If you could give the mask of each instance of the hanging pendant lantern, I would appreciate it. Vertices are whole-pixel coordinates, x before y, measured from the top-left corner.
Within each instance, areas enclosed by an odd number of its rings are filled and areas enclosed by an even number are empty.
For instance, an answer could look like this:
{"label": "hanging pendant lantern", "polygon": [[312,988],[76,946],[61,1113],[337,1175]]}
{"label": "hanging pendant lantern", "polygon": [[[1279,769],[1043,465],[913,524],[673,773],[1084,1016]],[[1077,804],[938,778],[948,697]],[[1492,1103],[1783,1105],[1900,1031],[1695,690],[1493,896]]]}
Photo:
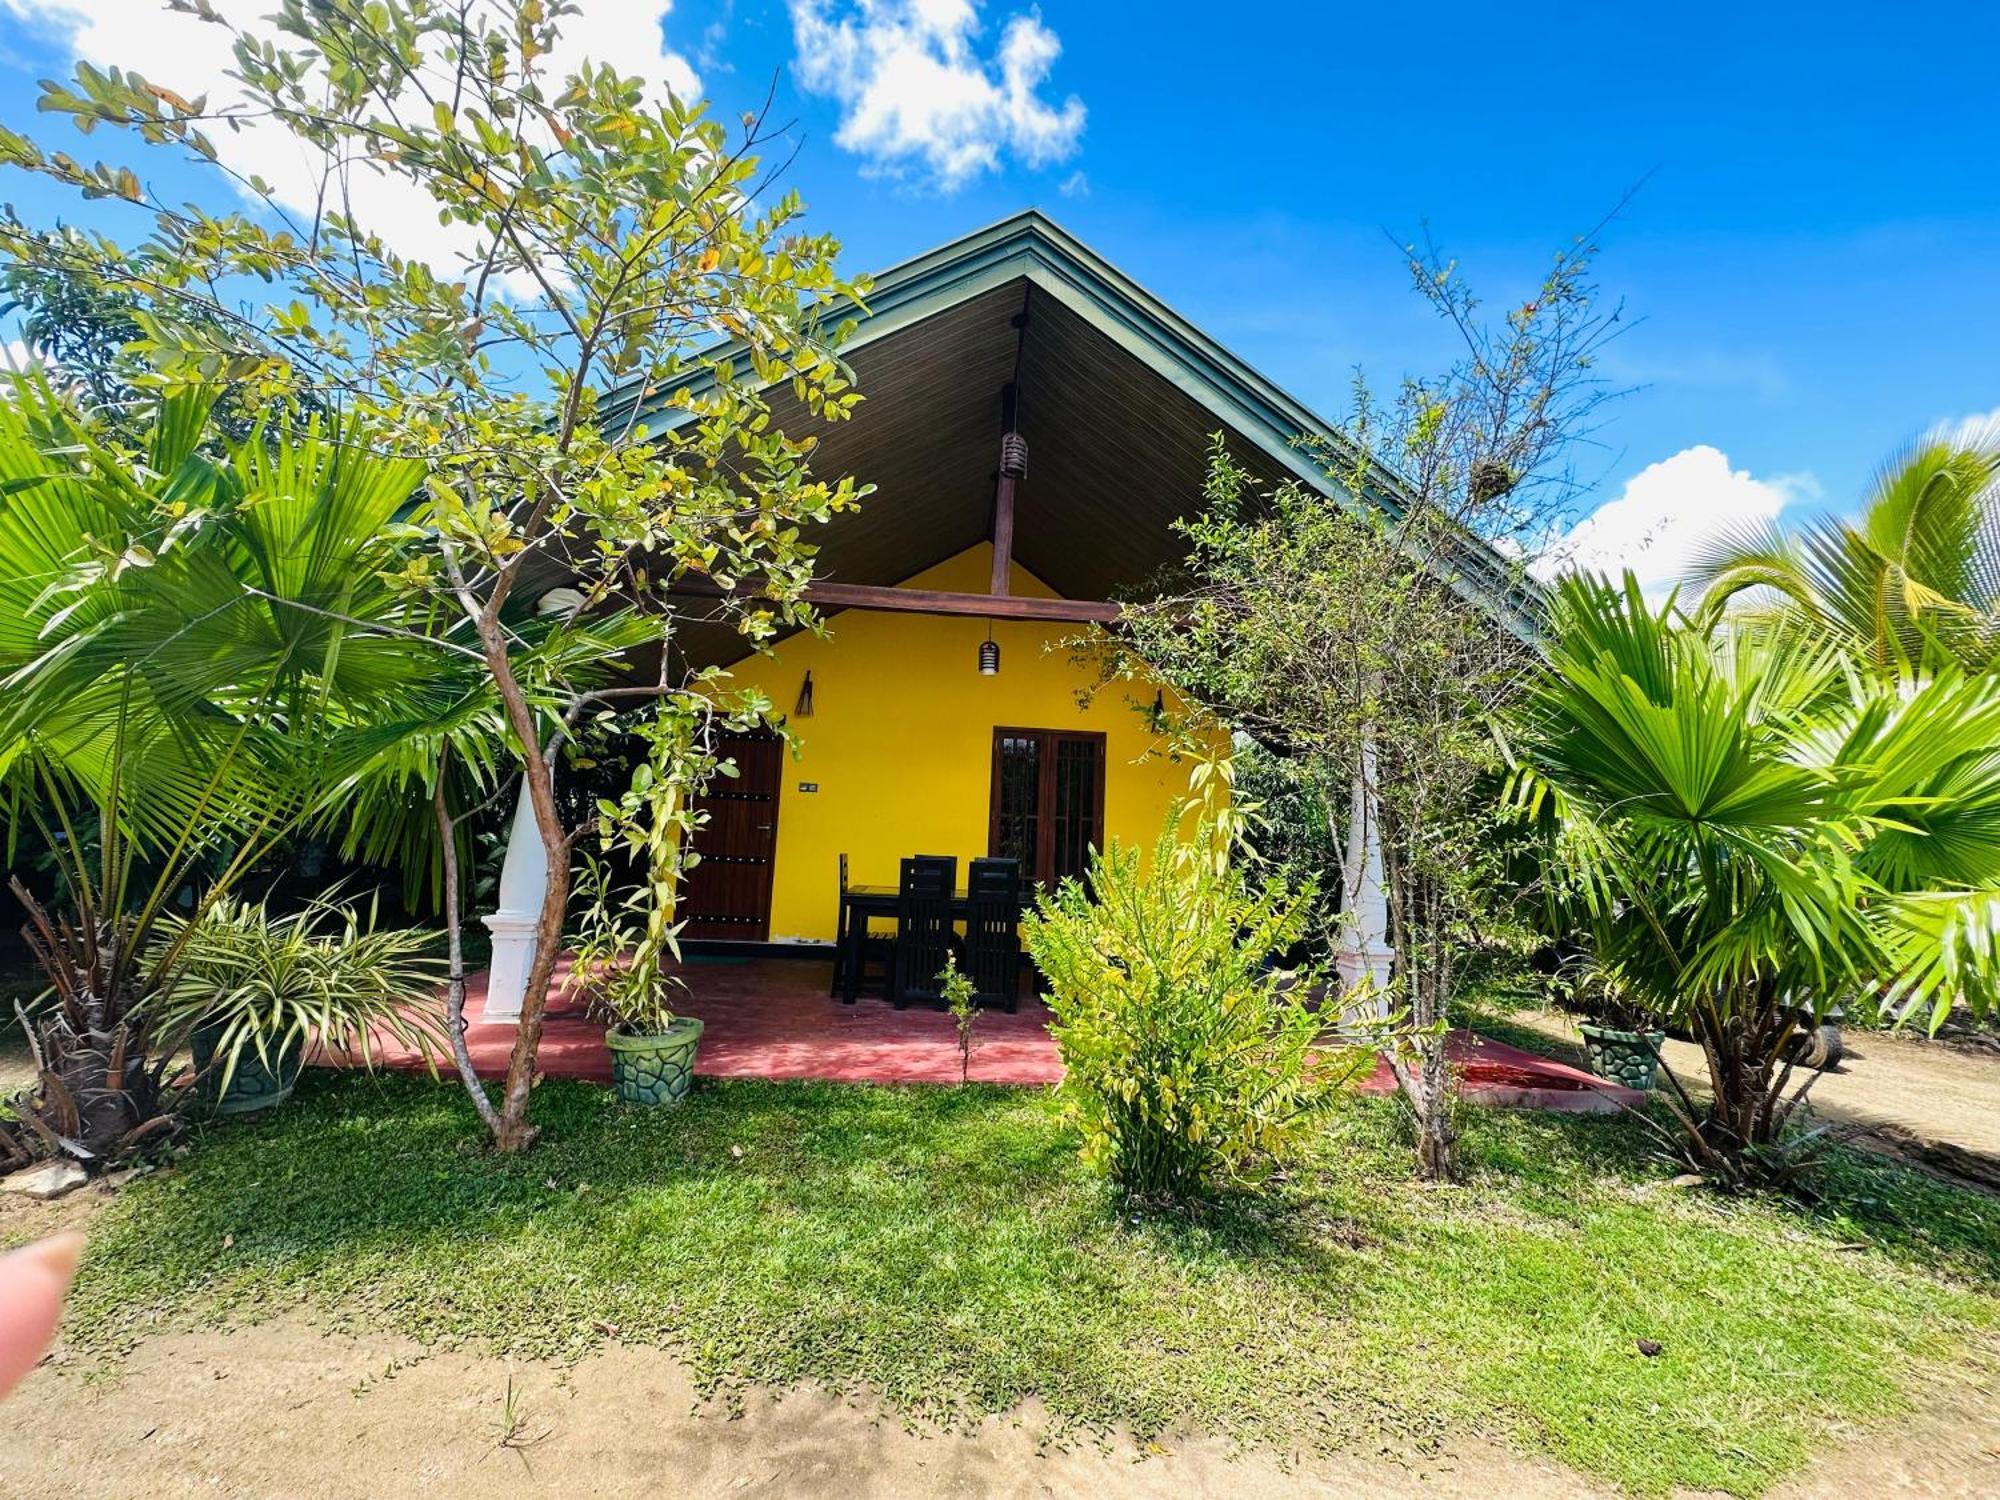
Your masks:
{"label": "hanging pendant lantern", "polygon": [[978,673],[987,676],[996,676],[999,671],[1000,651],[997,642],[993,639],[990,624],[988,635],[978,648]]}

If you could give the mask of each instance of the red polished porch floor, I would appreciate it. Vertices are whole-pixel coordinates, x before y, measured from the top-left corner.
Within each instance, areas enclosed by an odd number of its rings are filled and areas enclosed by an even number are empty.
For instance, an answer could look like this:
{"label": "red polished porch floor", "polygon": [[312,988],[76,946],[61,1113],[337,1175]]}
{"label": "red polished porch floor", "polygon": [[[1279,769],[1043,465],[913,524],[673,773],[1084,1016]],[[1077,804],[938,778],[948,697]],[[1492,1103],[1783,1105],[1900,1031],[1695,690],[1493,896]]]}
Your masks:
{"label": "red polished porch floor", "polygon": [[[699,1075],[880,1083],[956,1083],[961,1065],[951,1016],[925,1006],[896,1009],[874,997],[849,1006],[828,997],[829,965],[800,959],[693,961],[680,969],[687,988],[676,1008],[706,1023],[696,1064]],[[1456,1033],[1448,1043],[1468,1098],[1496,1106],[1608,1113],[1643,1097],[1561,1063],[1468,1033]],[[1025,995],[1016,1014],[990,1009],[979,1016],[970,1075],[975,1082],[1046,1086],[1061,1079],[1061,1063],[1047,1029],[1049,1013],[1039,1000]],[[608,1082],[611,1068],[602,1028],[577,1001],[562,994],[566,962],[558,969],[539,1054],[540,1069],[548,1076]],[[511,1022],[485,1020],[485,974],[469,986],[467,1042],[478,1071],[487,1078],[503,1075],[517,1031]],[[1361,1087],[1370,1092],[1393,1093],[1393,1078],[1385,1061]],[[380,1055],[392,1067],[419,1067],[422,1059],[386,1045]]]}
{"label": "red polished porch floor", "polygon": [[[790,959],[692,961],[679,969],[686,988],[674,1008],[704,1021],[696,1072],[704,1076],[890,1083],[958,1083],[961,1059],[950,1015],[922,1005],[898,1011],[879,998],[863,998],[851,1006],[829,997],[830,964]],[[1024,996],[1016,1013],[986,1009],[978,1020],[970,1077],[977,1082],[1036,1085],[1056,1082],[1062,1071],[1047,1026],[1049,1011],[1036,999]],[[608,1082],[611,1075],[603,1025],[590,1017],[580,1000],[563,995],[568,960],[559,963],[539,1054],[540,1069],[549,1076]],[[511,1021],[489,1022],[484,1017],[486,976],[481,974],[469,985],[467,1041],[479,1074],[495,1078],[504,1073],[517,1030]]]}

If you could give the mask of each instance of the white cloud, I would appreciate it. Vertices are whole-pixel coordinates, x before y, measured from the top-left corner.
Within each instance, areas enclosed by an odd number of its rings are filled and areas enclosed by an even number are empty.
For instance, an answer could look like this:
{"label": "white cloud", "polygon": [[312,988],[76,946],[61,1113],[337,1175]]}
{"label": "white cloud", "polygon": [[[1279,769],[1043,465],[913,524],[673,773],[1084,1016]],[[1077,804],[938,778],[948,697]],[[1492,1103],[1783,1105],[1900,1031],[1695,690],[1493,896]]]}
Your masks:
{"label": "white cloud", "polygon": [[[213,108],[239,97],[239,88],[226,76],[232,64],[229,31],[149,0],[0,0],[0,9],[30,23],[80,60],[138,70],[150,81],[192,98],[206,93]],[[615,66],[622,74],[640,76],[654,90],[663,84],[685,99],[697,96],[700,81],[686,59],[666,46],[661,27],[672,0],[589,0],[579,13],[564,18],[558,48],[544,63],[550,78],[560,78],[587,59]],[[477,246],[466,225],[439,225],[435,203],[414,183],[366,169],[353,173],[350,188],[355,217],[406,256],[425,260],[447,275]],[[317,161],[282,127],[256,123],[240,131],[217,127],[209,132],[225,164],[239,173],[264,178],[283,207],[305,216],[313,213],[321,178]],[[214,9],[234,23],[271,36],[275,29],[261,19],[275,10],[272,0],[214,0]]]}
{"label": "white cloud", "polygon": [[1080,169],[1071,173],[1059,184],[1059,191],[1065,198],[1084,198],[1090,195],[1090,184],[1087,174]]}
{"label": "white cloud", "polygon": [[1631,568],[1650,597],[1658,599],[1679,582],[1706,542],[1734,528],[1767,524],[1795,500],[1817,498],[1821,488],[1809,474],[1780,475],[1760,480],[1745,470],[1732,469],[1725,454],[1710,445],[1695,445],[1649,466],[1627,480],[1621,493],[1583,519],[1538,558],[1533,571],[1544,578],[1573,567],[1617,575]]}
{"label": "white cloud", "polygon": [[1009,18],[991,56],[982,56],[976,44],[982,32],[976,0],[789,0],[797,52],[797,75],[805,90],[833,98],[843,107],[836,142],[886,175],[903,175],[914,164],[947,192],[1000,165],[1004,151],[1034,169],[1066,160],[1076,152],[1086,120],[1085,105],[1073,94],[1055,106],[1040,93],[1062,48],[1035,8]]}
{"label": "white cloud", "polygon": [[1941,424],[1943,429],[1953,441],[1966,444],[2000,442],[2000,406],[1990,411],[1975,414]]}

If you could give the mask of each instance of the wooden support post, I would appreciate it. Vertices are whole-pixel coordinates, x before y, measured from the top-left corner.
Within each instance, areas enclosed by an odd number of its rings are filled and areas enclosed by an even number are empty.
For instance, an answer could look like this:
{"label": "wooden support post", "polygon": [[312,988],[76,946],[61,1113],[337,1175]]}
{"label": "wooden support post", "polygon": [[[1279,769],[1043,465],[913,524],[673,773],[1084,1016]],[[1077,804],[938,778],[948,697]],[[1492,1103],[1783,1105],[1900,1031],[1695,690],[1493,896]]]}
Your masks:
{"label": "wooden support post", "polygon": [[1003,391],[1003,431],[995,496],[992,538],[993,550],[990,593],[997,597],[1007,597],[1011,590],[1011,567],[1015,517],[1015,494],[1017,484],[1025,472],[1027,446],[1018,431],[1018,388],[1011,383]]}
{"label": "wooden support post", "polygon": [[997,597],[1005,597],[1010,593],[1012,548],[1014,517],[1014,479],[1003,472],[998,482],[996,492],[990,593]]}

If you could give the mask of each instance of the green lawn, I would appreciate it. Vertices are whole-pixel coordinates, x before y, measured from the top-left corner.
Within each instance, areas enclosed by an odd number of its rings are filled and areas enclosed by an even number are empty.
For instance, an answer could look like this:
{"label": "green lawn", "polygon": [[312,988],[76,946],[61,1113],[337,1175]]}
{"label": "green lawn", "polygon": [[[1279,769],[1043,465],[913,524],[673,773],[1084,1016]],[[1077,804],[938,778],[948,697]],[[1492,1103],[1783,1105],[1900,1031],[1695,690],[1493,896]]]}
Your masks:
{"label": "green lawn", "polygon": [[1942,1358],[2000,1320],[2000,1202],[1940,1187],[1866,1158],[1842,1158],[1818,1212],[1671,1190],[1628,1121],[1476,1111],[1468,1123],[1475,1174],[1466,1187],[1426,1191],[1410,1183],[1394,1104],[1361,1100],[1342,1107],[1314,1163],[1268,1197],[1169,1220],[1130,1215],[1079,1164],[1045,1094],[1027,1091],[708,1082],[677,1112],[623,1110],[600,1088],[551,1082],[537,1096],[545,1143],[522,1161],[485,1155],[458,1089],[421,1079],[314,1075],[272,1119],[208,1128],[178,1170],[134,1183],[100,1218],[67,1325],[72,1343],[107,1354],[152,1330],[310,1307],[331,1326],[381,1328],[527,1354],[574,1355],[608,1336],[674,1346],[720,1389],[745,1381],[874,1387],[906,1414],[951,1420],[1038,1397],[1071,1429],[1209,1430],[1294,1449],[1376,1439],[1418,1443],[1466,1422],[1644,1491],[1683,1486],[1753,1493],[1804,1459],[1827,1422],[1892,1413],[1915,1363]]}

